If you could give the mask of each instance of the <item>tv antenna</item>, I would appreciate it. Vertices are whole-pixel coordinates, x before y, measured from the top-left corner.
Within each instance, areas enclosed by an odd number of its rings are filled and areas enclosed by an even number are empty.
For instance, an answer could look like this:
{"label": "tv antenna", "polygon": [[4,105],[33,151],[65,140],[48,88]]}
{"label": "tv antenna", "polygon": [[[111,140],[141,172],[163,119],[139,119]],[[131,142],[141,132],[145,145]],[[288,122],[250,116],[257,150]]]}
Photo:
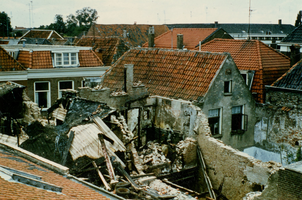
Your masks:
{"label": "tv antenna", "polygon": [[249,0],[249,16],[248,29],[248,38],[246,39],[250,40],[250,25],[251,11],[252,13],[251,6],[251,0]]}

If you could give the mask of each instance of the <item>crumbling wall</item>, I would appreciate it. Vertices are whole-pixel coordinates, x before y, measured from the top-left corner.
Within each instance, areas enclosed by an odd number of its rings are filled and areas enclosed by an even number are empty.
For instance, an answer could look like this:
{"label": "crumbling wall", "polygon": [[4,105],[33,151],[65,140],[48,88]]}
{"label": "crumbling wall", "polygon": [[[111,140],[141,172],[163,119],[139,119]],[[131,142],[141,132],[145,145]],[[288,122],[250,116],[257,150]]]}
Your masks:
{"label": "crumbling wall", "polygon": [[186,137],[191,137],[196,138],[196,135],[193,130],[194,129],[196,117],[199,111],[201,111],[199,108],[191,104],[190,102],[181,100],[174,100],[167,98],[157,97],[157,104],[154,125],[158,128],[165,130],[168,128],[174,131],[179,133],[183,139]]}
{"label": "crumbling wall", "polygon": [[302,94],[298,92],[293,91],[279,90],[270,89],[267,93],[266,98],[266,105],[257,105],[257,115],[258,117],[257,122],[255,125],[255,142],[263,146],[265,149],[281,153],[284,164],[288,164],[292,162],[296,157],[296,153],[298,148],[302,146]]}
{"label": "crumbling wall", "polygon": [[219,194],[223,194],[226,198],[234,200],[243,198],[248,193],[254,191],[261,191],[266,184],[270,175],[281,167],[280,164],[273,162],[264,163],[244,153],[234,149],[211,137],[207,119],[200,111],[196,119],[198,123],[194,130],[198,133],[198,142],[204,157],[210,179],[211,179],[214,190]]}

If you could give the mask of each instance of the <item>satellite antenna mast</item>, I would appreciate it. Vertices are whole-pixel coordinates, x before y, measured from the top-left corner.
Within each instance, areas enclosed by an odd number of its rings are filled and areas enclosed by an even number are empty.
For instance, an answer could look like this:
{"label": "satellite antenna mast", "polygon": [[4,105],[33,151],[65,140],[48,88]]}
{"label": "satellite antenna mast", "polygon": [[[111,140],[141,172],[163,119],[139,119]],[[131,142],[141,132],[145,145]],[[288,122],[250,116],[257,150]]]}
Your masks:
{"label": "satellite antenna mast", "polygon": [[31,12],[30,3],[28,4],[29,8],[29,28],[31,28]]}
{"label": "satellite antenna mast", "polygon": [[34,20],[33,7],[33,1],[31,1],[31,13],[32,25],[34,28]]}
{"label": "satellite antenna mast", "polygon": [[252,12],[251,7],[251,0],[249,0],[249,17],[248,30],[248,38],[246,39],[250,40],[250,24],[251,10]]}

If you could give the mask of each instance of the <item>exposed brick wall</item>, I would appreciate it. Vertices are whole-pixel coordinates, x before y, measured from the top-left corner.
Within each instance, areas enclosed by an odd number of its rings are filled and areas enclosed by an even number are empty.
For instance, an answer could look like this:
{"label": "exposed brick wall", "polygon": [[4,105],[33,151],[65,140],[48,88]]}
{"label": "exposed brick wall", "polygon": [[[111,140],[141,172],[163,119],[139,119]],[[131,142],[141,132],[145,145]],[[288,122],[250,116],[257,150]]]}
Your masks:
{"label": "exposed brick wall", "polygon": [[278,196],[278,200],[280,199],[281,200],[289,199],[294,200],[300,200],[302,197],[302,174],[294,171],[288,170],[279,170],[278,173],[279,173],[278,184],[278,191],[277,189]]}

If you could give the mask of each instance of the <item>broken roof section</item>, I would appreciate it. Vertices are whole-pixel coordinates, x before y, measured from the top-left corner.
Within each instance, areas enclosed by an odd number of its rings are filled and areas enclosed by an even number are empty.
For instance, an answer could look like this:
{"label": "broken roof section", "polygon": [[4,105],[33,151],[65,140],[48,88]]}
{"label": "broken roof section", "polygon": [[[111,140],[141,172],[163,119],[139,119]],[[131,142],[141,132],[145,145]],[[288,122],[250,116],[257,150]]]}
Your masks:
{"label": "broken roof section", "polygon": [[98,37],[82,36],[75,45],[76,46],[88,46],[93,48],[93,49],[105,65],[108,66],[112,65],[116,60],[126,52],[129,48],[125,44],[122,38],[116,37],[117,36],[111,37]]}
{"label": "broken roof section", "polygon": [[[194,50],[197,45],[198,47],[199,41],[202,44],[209,41],[214,38],[218,38],[233,39],[233,37],[232,37],[222,29],[212,28],[174,28],[159,36],[154,39],[154,43],[156,48],[167,48],[171,49],[173,45],[173,49],[177,49],[177,35],[182,33],[183,37],[183,42],[184,48],[191,50]],[[143,47],[148,47],[148,43],[144,43]]]}
{"label": "broken roof section", "polygon": [[244,70],[248,71],[251,70],[255,71],[254,79],[253,81],[251,90],[253,94],[257,94],[256,101],[263,103],[265,98],[264,97],[264,87],[271,84],[290,68],[290,59],[286,56],[280,53],[261,42],[257,40],[244,40],[222,39],[215,39],[211,41],[204,44],[199,47],[201,51],[220,52],[226,52],[230,53],[239,70]]}
{"label": "broken roof section", "polygon": [[90,28],[87,34],[87,36],[102,36],[100,37],[116,36],[120,38],[123,38],[126,44],[130,47],[136,47],[141,46],[146,42],[148,41],[148,33],[149,27],[154,26],[155,34],[154,32],[155,36],[156,37],[164,33],[169,30],[167,26],[165,25],[146,25],[136,24],[132,25],[128,24],[112,24],[108,25],[104,24],[96,24]]}
{"label": "broken roof section", "polygon": [[271,86],[276,87],[287,89],[289,89],[302,90],[302,60],[301,60],[296,64],[284,74],[271,85]]}
{"label": "broken roof section", "polygon": [[134,64],[133,75],[133,81],[137,82],[141,81],[146,87],[150,93],[150,95],[156,95],[168,97],[176,99],[193,100],[191,101],[197,100],[199,96],[204,96],[207,92],[213,79],[224,62],[229,55],[221,53],[209,53],[193,51],[175,50],[148,48],[134,48],[125,53],[109,70],[105,75],[104,80],[103,87],[108,87],[113,91],[121,89],[124,83],[124,64]]}
{"label": "broken roof section", "polygon": [[26,68],[12,57],[4,48],[0,46],[0,71],[17,71],[26,70]]}

